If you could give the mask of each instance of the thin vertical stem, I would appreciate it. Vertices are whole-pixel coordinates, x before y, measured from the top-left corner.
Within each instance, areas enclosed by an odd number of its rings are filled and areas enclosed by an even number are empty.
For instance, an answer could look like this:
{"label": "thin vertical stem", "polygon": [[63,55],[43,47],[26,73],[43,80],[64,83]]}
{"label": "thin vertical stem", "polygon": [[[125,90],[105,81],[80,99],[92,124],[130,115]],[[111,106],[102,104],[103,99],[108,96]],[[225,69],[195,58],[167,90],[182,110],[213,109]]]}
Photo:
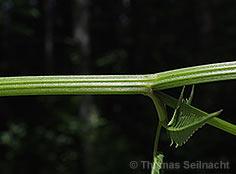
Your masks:
{"label": "thin vertical stem", "polygon": [[162,127],[162,123],[159,121],[156,133],[154,142],[153,153],[153,159],[157,154],[158,156],[158,147],[160,136],[161,129]]}

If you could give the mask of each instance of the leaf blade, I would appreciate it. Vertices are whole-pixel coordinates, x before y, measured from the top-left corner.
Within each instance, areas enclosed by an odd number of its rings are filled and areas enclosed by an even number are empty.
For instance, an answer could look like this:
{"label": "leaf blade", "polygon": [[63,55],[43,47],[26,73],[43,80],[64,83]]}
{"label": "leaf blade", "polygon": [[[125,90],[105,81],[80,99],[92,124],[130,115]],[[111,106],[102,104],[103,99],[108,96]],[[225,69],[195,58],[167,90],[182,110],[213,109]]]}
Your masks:
{"label": "leaf blade", "polygon": [[192,121],[194,120],[190,117],[190,119],[184,123],[184,124],[179,127],[174,126],[170,127],[167,127],[168,133],[170,135],[171,141],[176,143],[176,147],[181,146],[186,143],[189,139],[197,130],[203,126],[211,119],[219,115],[222,111],[223,110],[218,111],[208,115],[209,116],[201,117],[201,115],[199,120]]}
{"label": "leaf blade", "polygon": [[[206,123],[208,124],[224,131],[231,134],[236,136],[236,125],[233,124],[216,117],[215,117],[211,119]],[[177,107],[178,100],[175,98],[167,94],[160,91],[156,91],[157,96],[162,100],[162,102],[174,109]],[[185,110],[190,111],[194,113],[198,114],[202,116],[205,116],[209,114],[199,109],[185,103],[183,103],[180,109],[181,111]]]}
{"label": "leaf blade", "polygon": [[171,146],[175,141],[176,147],[181,146],[187,142],[190,138],[197,130],[203,126],[211,119],[219,115],[222,111],[220,111],[204,116],[185,110],[180,111],[181,106],[185,103],[185,104],[190,105],[192,101],[194,92],[194,87],[193,85],[192,90],[189,99],[183,100],[183,96],[185,87],[182,88],[181,94],[178,100],[176,108],[173,116],[171,120],[166,128],[171,140]]}

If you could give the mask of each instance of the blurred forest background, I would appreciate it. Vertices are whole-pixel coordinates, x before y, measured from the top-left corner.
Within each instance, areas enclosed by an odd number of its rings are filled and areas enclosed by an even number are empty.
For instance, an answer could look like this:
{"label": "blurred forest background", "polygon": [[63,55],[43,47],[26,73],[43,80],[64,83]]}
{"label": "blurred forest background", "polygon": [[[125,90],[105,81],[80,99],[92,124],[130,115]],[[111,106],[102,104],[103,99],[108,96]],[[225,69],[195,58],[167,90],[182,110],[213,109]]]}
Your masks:
{"label": "blurred forest background", "polygon": [[[153,0],[57,0],[0,0],[0,76],[51,75],[96,74],[139,74],[159,72],[189,66],[235,60],[236,54],[236,0],[167,0],[163,1]],[[129,167],[130,161],[152,161],[152,152],[157,120],[157,115],[151,100],[143,96],[28,96],[24,97],[0,97],[1,114],[0,131],[0,174],[37,174],[114,173],[130,173],[143,174],[151,171],[140,167],[133,169]],[[189,173],[222,173],[234,173],[236,137],[207,125],[198,132],[184,147],[176,149],[169,146],[170,141],[164,131],[161,140],[161,149],[165,155],[164,162],[178,162],[189,160],[193,162],[201,160],[205,162],[230,161],[230,170],[166,170],[170,174]],[[197,85],[193,105],[198,107],[208,112],[212,112],[223,108],[225,112],[219,117],[236,124],[234,96],[236,98],[236,81],[223,82]],[[164,91],[178,98],[181,88]],[[170,117],[174,110],[169,110]]]}

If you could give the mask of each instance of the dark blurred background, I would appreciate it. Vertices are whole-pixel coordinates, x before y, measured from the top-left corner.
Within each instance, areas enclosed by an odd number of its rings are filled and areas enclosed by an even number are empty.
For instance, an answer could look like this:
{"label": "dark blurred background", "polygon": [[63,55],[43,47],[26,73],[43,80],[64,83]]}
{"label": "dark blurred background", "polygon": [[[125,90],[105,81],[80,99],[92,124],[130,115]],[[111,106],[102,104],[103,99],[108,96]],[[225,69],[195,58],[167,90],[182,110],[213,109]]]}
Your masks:
{"label": "dark blurred background", "polygon": [[[2,76],[49,75],[100,74],[137,74],[152,73],[184,67],[203,64],[235,60],[236,52],[236,0],[167,0],[163,1],[153,0],[140,1],[136,0],[40,0],[0,0],[0,72]],[[130,161],[137,161],[139,165],[142,160],[152,162],[152,152],[157,120],[157,116],[151,100],[143,96],[28,96],[24,97],[0,97],[0,174],[25,174],[32,173],[37,174],[114,173],[148,173],[151,171],[140,166],[134,169],[129,168]],[[213,162],[226,161],[230,162],[230,170],[167,170],[166,173],[176,174],[185,173],[212,173],[217,174],[234,173],[236,137],[206,125],[184,146],[180,148],[169,147],[170,141],[163,130],[160,148],[165,155],[164,162],[182,162],[186,160],[193,161]],[[208,112],[212,112],[223,108],[224,110],[220,117],[236,124],[234,96],[236,98],[236,81],[223,82],[197,85],[193,105],[198,107]],[[178,98],[181,88],[164,91]],[[170,109],[169,116],[174,112]]]}

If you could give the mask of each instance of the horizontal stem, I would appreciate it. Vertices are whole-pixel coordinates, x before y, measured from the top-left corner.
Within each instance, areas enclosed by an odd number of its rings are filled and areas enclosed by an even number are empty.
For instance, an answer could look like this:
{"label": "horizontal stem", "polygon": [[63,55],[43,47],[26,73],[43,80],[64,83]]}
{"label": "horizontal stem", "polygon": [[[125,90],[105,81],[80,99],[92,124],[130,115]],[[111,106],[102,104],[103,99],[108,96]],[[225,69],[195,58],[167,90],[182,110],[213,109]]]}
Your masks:
{"label": "horizontal stem", "polygon": [[29,95],[52,95],[75,94],[146,94],[150,89],[151,82],[150,81],[150,75],[89,75],[80,75],[76,76],[36,76],[14,77],[0,77],[0,96],[6,96]]}
{"label": "horizontal stem", "polygon": [[88,75],[66,76],[36,76],[14,77],[0,77],[0,96],[34,95],[54,95],[77,94],[143,94],[145,95],[150,92],[150,87],[154,91],[177,87],[192,84],[204,83],[209,82],[236,79],[236,61],[230,62],[198,66],[179,69],[175,70],[152,74],[142,75]]}
{"label": "horizontal stem", "polygon": [[158,80],[154,81],[152,85],[153,90],[160,90],[177,87],[202,83],[218,81],[229,80],[236,79],[236,61],[221,63],[220,63],[204,65],[191,67],[168,71],[163,72],[159,73],[156,74]]}

